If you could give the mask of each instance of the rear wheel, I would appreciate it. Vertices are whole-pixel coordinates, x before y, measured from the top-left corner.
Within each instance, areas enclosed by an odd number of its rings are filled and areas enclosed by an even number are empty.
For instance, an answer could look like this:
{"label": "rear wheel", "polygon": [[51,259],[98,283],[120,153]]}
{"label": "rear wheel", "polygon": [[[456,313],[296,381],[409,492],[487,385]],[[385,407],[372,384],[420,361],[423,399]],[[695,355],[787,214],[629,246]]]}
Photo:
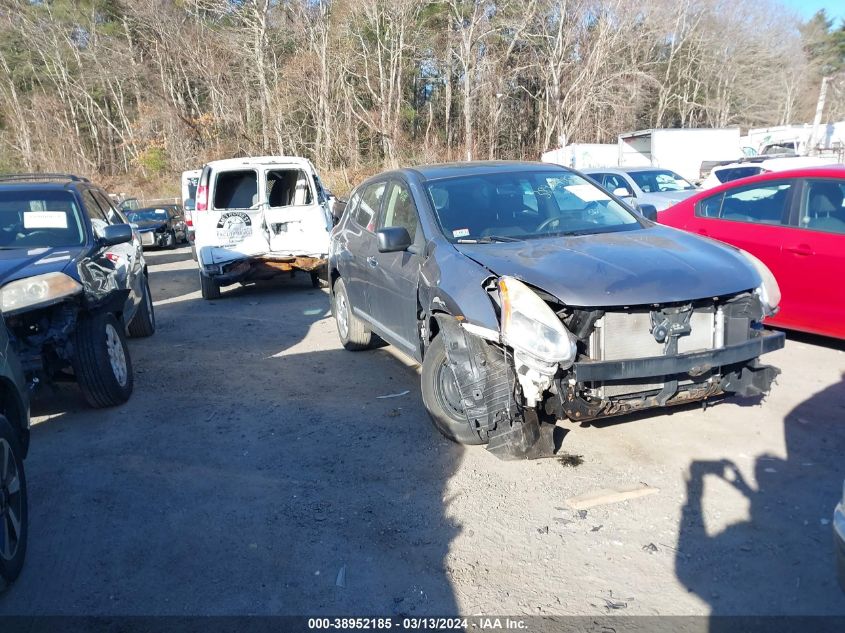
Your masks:
{"label": "rear wheel", "polygon": [[343,346],[349,350],[359,350],[366,349],[370,346],[372,339],[372,333],[363,321],[353,313],[343,279],[339,279],[335,282],[332,306],[332,311],[335,317],[338,333]]}
{"label": "rear wheel", "polygon": [[99,408],[114,406],[126,402],[131,395],[133,388],[133,374],[130,356],[123,329],[113,314],[101,313],[83,317],[78,322],[74,340],[75,355],[73,361],[74,373],[85,398],[92,407]]}
{"label": "rear wheel", "polygon": [[201,273],[199,273],[202,297],[207,300],[219,299],[220,295],[220,287],[213,279]]}
{"label": "rear wheel", "polygon": [[0,579],[11,584],[19,575],[23,565],[26,549],[28,530],[28,516],[26,482],[23,463],[23,451],[17,436],[6,418],[0,414]]}
{"label": "rear wheel", "polygon": [[130,337],[146,337],[152,335],[155,331],[156,324],[153,303],[151,297],[148,280],[145,273],[142,284],[142,300],[135,315],[127,327]]}
{"label": "rear wheel", "polygon": [[423,401],[435,427],[448,439],[462,444],[477,445],[487,443],[471,426],[464,412],[459,388],[454,373],[448,363],[443,337],[438,335],[434,338],[426,352],[422,366],[421,377],[421,388]]}

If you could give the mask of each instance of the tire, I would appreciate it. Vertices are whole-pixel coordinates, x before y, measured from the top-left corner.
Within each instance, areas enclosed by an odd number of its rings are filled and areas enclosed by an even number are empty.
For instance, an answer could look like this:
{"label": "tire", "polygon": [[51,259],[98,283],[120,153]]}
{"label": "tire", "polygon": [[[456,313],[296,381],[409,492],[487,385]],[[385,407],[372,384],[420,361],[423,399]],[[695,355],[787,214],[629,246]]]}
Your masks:
{"label": "tire", "polygon": [[212,300],[220,298],[220,287],[213,279],[199,272],[202,297],[207,300]]}
{"label": "tire", "polygon": [[[28,513],[26,480],[23,462],[23,451],[16,433],[6,418],[0,414],[0,582],[0,586],[14,582],[20,574],[25,559],[28,531]],[[7,543],[5,533],[10,535]]]}
{"label": "tire", "polygon": [[343,279],[339,279],[335,282],[332,303],[332,313],[335,319],[339,337],[344,347],[348,350],[362,350],[370,347],[372,340],[372,333],[363,321],[353,314]]}
{"label": "tire", "polygon": [[174,249],[177,245],[177,241],[175,233],[172,229],[167,234],[163,247],[167,249]]}
{"label": "tire", "polygon": [[100,313],[80,318],[74,337],[74,353],[73,368],[82,393],[90,405],[95,408],[102,408],[122,404],[128,400],[133,390],[133,375],[131,361],[123,329],[114,315],[107,313]]}
{"label": "tire", "polygon": [[313,288],[320,289],[328,287],[328,282],[326,278],[321,276],[319,272],[310,272],[311,280]]}
{"label": "tire", "polygon": [[478,445],[488,443],[470,425],[461,410],[460,397],[454,375],[448,365],[443,337],[439,335],[434,338],[426,352],[422,366],[421,377],[421,389],[424,404],[435,427],[447,438],[458,443],[468,445]]}
{"label": "tire", "polygon": [[154,308],[151,296],[147,275],[144,274],[142,289],[143,295],[142,300],[135,315],[129,324],[127,329],[130,337],[148,337],[155,333],[156,325]]}

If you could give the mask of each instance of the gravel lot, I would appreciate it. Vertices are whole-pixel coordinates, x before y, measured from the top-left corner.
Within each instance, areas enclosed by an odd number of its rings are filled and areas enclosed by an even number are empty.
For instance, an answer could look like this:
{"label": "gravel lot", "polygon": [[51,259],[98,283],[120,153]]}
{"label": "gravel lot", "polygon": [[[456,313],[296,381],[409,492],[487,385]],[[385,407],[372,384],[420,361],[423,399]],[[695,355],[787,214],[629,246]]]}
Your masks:
{"label": "gravel lot", "polygon": [[[28,559],[20,580],[0,598],[0,614],[624,614],[845,614],[845,598],[834,581],[830,517],[845,478],[845,346],[828,339],[791,335],[786,348],[770,357],[784,371],[773,393],[761,404],[729,399],[705,410],[694,407],[583,428],[564,421],[563,459],[503,463],[479,447],[461,448],[440,437],[428,420],[419,395],[417,368],[389,347],[355,354],[340,348],[324,291],[313,290],[306,275],[269,286],[231,289],[213,303],[200,299],[196,269],[187,249],[148,253],[159,328],[155,337],[130,343],[137,386],[129,404],[105,411],[90,411],[72,385],[42,392],[33,405],[34,427],[28,469],[31,518]],[[578,513],[564,506],[570,496],[643,482],[659,493]]]}

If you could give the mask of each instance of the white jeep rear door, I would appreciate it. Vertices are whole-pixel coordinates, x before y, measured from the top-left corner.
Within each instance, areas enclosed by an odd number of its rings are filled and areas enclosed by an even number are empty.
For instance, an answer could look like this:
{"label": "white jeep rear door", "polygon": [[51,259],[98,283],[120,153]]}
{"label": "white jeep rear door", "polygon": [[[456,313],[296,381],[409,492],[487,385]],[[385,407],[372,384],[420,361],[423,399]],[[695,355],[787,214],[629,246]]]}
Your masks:
{"label": "white jeep rear door", "polygon": [[266,225],[268,230],[270,251],[275,255],[324,257],[328,254],[329,234],[333,225],[327,199],[323,199],[315,185],[313,171],[302,165],[266,167],[264,181],[267,206],[265,214]]}
{"label": "white jeep rear door", "polygon": [[208,189],[207,210],[196,210],[193,215],[195,230],[195,244],[199,260],[203,265],[217,264],[267,253],[270,246],[264,224],[260,174],[262,170],[254,168],[241,168],[226,170],[211,170],[206,185]]}

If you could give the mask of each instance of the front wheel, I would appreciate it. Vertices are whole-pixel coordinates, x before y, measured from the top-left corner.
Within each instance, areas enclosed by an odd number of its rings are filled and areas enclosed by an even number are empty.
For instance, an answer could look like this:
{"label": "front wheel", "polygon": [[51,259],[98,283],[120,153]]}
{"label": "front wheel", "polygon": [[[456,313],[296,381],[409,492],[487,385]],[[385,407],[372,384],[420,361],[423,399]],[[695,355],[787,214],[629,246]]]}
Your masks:
{"label": "front wheel", "polygon": [[177,245],[177,240],[175,232],[171,230],[166,234],[163,246],[167,249],[174,249]]}
{"label": "front wheel", "polygon": [[28,530],[28,514],[26,481],[23,462],[23,451],[17,436],[6,418],[0,414],[0,578],[7,583],[13,583],[21,572],[25,556]]}
{"label": "front wheel", "polygon": [[464,410],[458,384],[447,358],[443,337],[439,335],[434,338],[426,352],[422,365],[421,378],[421,387],[423,402],[435,427],[447,438],[460,444],[473,445],[485,444],[486,440],[482,438],[477,430],[471,427]]}
{"label": "front wheel", "polygon": [[130,356],[123,329],[113,314],[106,313],[80,317],[75,334],[73,367],[78,382],[84,396],[92,407],[99,408],[114,406],[126,402],[131,395],[133,388],[133,374]]}

